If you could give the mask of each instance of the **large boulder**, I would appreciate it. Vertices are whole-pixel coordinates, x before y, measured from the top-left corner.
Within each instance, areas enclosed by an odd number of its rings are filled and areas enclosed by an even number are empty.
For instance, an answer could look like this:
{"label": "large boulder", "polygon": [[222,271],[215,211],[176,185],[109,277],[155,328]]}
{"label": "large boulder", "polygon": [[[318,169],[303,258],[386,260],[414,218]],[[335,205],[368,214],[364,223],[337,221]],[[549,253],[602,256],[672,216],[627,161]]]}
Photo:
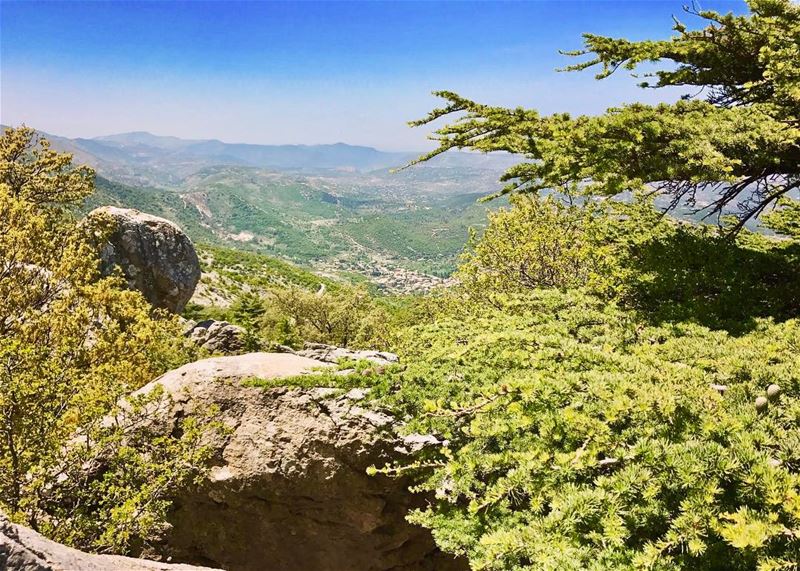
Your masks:
{"label": "large boulder", "polygon": [[230,323],[226,321],[219,321],[211,319],[196,323],[192,322],[184,334],[194,343],[212,353],[218,353],[227,355],[238,354],[244,350],[246,343],[246,330],[242,327]]}
{"label": "large boulder", "polygon": [[179,313],[192,296],[201,274],[198,257],[188,236],[175,224],[165,219],[143,213],[137,210],[107,206],[96,209],[89,214],[89,218],[103,216],[113,219],[113,230],[108,242],[103,247],[101,253],[104,274],[110,273],[116,265],[120,267],[130,287],[138,290],[156,307]]}
{"label": "large boulder", "polygon": [[[179,494],[169,517],[170,529],[151,554],[179,561],[217,566],[233,571],[446,571],[467,568],[464,564],[438,552],[428,531],[412,525],[404,519],[409,509],[420,506],[426,499],[410,494],[405,480],[366,474],[369,465],[379,466],[436,441],[430,437],[397,439],[393,417],[366,406],[364,390],[340,391],[324,388],[293,388],[278,386],[282,377],[310,374],[327,364],[293,354],[253,353],[239,356],[218,357],[195,362],[165,374],[139,391],[147,392],[160,384],[174,401],[168,415],[159,417],[164,431],[176,430],[180,420],[199,408],[216,407],[228,431],[212,431],[208,436],[216,453],[214,465],[204,482]],[[268,379],[260,387],[256,379]]]}
{"label": "large boulder", "polygon": [[88,554],[49,540],[29,528],[12,523],[0,512],[0,570],[15,571],[216,571],[210,568],[187,565],[178,565],[112,555],[104,555]]}

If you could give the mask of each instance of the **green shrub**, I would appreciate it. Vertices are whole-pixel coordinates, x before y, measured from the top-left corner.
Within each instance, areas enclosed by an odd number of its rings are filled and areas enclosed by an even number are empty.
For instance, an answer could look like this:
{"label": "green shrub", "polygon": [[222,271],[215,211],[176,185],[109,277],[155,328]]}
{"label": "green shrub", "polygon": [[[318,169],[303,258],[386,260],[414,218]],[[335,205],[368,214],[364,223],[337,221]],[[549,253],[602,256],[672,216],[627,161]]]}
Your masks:
{"label": "green shrub", "polygon": [[321,343],[347,347],[387,348],[389,335],[388,320],[383,309],[377,305],[368,292],[362,287],[342,287],[335,290],[314,292],[294,287],[273,289],[267,303],[268,309],[260,320],[262,335],[279,336],[269,340],[297,345],[302,341]]}
{"label": "green shrub", "polygon": [[594,291],[610,293],[613,280],[620,281],[614,270],[614,259],[610,254],[615,244],[608,240],[603,241],[601,226],[610,221],[601,206],[590,203],[583,205],[571,205],[552,196],[545,198],[528,195],[517,195],[510,198],[511,207],[489,214],[489,224],[479,240],[473,231],[456,276],[475,299],[484,299],[496,293],[517,293],[532,289],[550,287],[562,289],[588,287]]}
{"label": "green shrub", "polygon": [[512,207],[491,215],[489,225],[481,241],[473,240],[457,273],[464,291],[474,303],[491,303],[496,294],[521,293],[538,288],[583,289],[603,298],[616,300],[654,322],[689,320],[713,328],[742,332],[753,326],[753,319],[759,317],[791,318],[797,316],[800,308],[800,244],[787,240],[779,240],[743,231],[734,239],[715,226],[681,222],[660,213],[649,200],[637,198],[630,202],[608,201],[600,204],[589,202],[582,206],[569,206],[552,198],[512,197]]}
{"label": "green shrub", "polygon": [[[77,203],[93,191],[91,169],[71,166],[71,156],[54,152],[44,140],[37,141],[31,128],[7,129],[0,138],[0,509],[14,519],[70,544],[90,549],[126,549],[160,527],[169,504],[170,486],[201,473],[205,457],[189,418],[184,434],[154,440],[136,432],[143,418],[132,410],[125,424],[103,422],[116,410],[119,400],[166,371],[192,359],[191,349],[184,345],[178,319],[154,310],[139,292],[125,290],[121,277],[100,277],[95,242],[104,238],[105,223],[78,225],[72,215]],[[92,478],[91,469],[106,466],[101,478]]]}
{"label": "green shrub", "polygon": [[[508,571],[555,569],[635,569],[737,570],[793,568],[800,556],[800,325],[794,319],[780,324],[758,319],[751,333],[738,337],[692,324],[646,325],[614,305],[584,294],[541,290],[505,300],[496,308],[481,306],[409,330],[400,351],[407,370],[373,380],[384,402],[409,421],[406,431],[436,434],[448,443],[396,470],[418,474],[422,489],[434,491],[437,502],[413,514],[412,520],[432,529],[438,544],[447,551],[467,556],[473,569]],[[775,383],[782,392],[760,413],[753,402]]]}

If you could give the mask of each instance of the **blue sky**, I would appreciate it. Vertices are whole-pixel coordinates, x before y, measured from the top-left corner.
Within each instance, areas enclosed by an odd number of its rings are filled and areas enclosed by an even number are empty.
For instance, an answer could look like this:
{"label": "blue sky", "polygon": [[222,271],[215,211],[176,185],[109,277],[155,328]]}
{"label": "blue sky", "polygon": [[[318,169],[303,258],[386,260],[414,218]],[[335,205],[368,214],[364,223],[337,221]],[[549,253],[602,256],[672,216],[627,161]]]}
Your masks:
{"label": "blue sky", "polygon": [[[579,48],[582,31],[637,39],[668,36],[672,14],[681,15],[682,0],[627,0],[494,2],[155,2],[42,2],[1,0],[0,5],[0,120],[5,124],[27,124],[54,134],[76,137],[140,130],[191,138],[218,138],[225,141],[274,144],[347,142],[394,150],[428,149],[425,128],[410,129],[405,122],[422,116],[439,102],[429,92],[443,88],[491,104],[534,107],[544,112],[597,113],[620,102],[672,100],[677,94],[636,89],[635,80],[623,75],[596,83],[591,72],[563,74],[554,70],[569,62],[557,50]],[[740,12],[746,10],[743,1],[702,1],[702,8]]]}

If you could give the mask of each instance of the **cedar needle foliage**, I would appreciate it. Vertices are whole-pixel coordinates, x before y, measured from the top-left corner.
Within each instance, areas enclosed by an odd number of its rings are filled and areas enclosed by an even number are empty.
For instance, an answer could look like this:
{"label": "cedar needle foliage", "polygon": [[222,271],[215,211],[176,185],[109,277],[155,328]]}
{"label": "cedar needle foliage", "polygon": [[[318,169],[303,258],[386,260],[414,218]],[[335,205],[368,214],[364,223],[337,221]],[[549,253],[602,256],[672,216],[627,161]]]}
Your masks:
{"label": "cedar needle foliage", "polygon": [[565,68],[571,72],[600,66],[599,80],[622,68],[630,71],[647,62],[664,65],[643,88],[686,87],[687,95],[676,103],[653,105],[635,103],[613,108],[601,115],[573,117],[565,113],[544,116],[532,109],[512,109],[480,104],[448,90],[435,93],[447,103],[411,125],[427,125],[443,117],[455,119],[433,133],[439,147],[415,162],[423,161],[454,148],[485,152],[504,151],[524,156],[528,160],[508,170],[502,178],[509,183],[501,192],[537,192],[550,188],[569,194],[615,195],[623,191],[654,190],[670,196],[672,208],[685,203],[710,217],[720,217],[726,207],[738,207],[738,219],[731,230],[739,231],[746,222],[800,186],[800,5],[790,0],[748,0],[751,14],[740,16],[686,8],[689,16],[704,26],[694,30],[676,20],[672,39],[634,42],[629,40],[584,34],[585,49],[566,53],[574,57],[589,56],[589,60]]}
{"label": "cedar needle foliage", "polygon": [[[504,193],[513,193],[511,208],[493,214],[482,238],[473,237],[458,273],[461,285],[439,299],[434,317],[405,331],[399,351],[408,368],[368,381],[381,402],[407,421],[406,432],[436,435],[440,442],[408,462],[376,468],[390,474],[409,474],[435,499],[410,517],[430,529],[442,550],[466,557],[472,569],[485,571],[610,570],[762,571],[797,568],[800,557],[800,309],[797,205],[790,195],[800,187],[800,5],[788,0],[749,0],[750,13],[742,16],[686,9],[697,29],[676,20],[672,39],[636,42],[585,34],[585,49],[568,54],[589,59],[566,68],[575,71],[601,66],[597,79],[650,62],[657,66],[642,87],[685,86],[689,95],[672,104],[627,104],[598,116],[542,115],[534,110],[483,105],[451,92],[438,92],[447,103],[412,125],[425,125],[444,117],[452,119],[432,136],[440,145],[419,162],[454,148],[520,154],[527,160],[506,172]],[[686,224],[661,216],[646,197],[656,191],[669,195],[671,208],[687,205],[716,218],[735,207],[737,218],[724,228]],[[745,231],[744,224],[778,202],[779,209],[763,219],[787,238],[776,241]],[[631,192],[630,201],[595,200]],[[544,190],[571,202],[536,196]]]}
{"label": "cedar needle foliage", "polygon": [[[430,491],[437,501],[412,515],[412,520],[432,529],[438,544],[447,551],[467,557],[473,570],[604,570],[653,569],[718,570],[793,569],[800,558],[800,325],[793,319],[780,324],[761,319],[748,334],[737,337],[687,322],[649,326],[617,305],[583,293],[539,289],[523,295],[495,295],[494,306],[460,304],[461,310],[410,330],[401,351],[408,369],[377,382],[384,403],[410,420],[405,431],[437,435],[445,444],[389,471],[416,475],[421,489]],[[753,403],[772,384],[780,385],[781,393],[760,412]]]}

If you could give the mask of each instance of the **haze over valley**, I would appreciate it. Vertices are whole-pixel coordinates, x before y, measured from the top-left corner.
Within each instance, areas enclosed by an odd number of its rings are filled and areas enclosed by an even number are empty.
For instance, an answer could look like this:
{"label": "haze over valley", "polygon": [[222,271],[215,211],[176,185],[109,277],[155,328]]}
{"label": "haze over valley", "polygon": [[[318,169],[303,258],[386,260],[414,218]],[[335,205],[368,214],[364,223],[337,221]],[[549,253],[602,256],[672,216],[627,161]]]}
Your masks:
{"label": "haze over valley", "polygon": [[442,283],[454,269],[472,227],[480,230],[486,223],[486,210],[499,208],[505,201],[480,202],[480,198],[501,189],[500,175],[516,161],[508,154],[448,153],[426,163],[395,171],[419,156],[422,152],[385,152],[372,148],[341,143],[326,145],[260,145],[223,143],[217,140],[192,140],[134,132],[91,138],[68,138],[44,133],[55,149],[73,154],[75,161],[93,166],[97,173],[97,192],[87,201],[87,209],[104,204],[135,208],[174,220],[196,241],[268,254],[298,263],[326,275],[368,281],[388,292],[421,292]]}

